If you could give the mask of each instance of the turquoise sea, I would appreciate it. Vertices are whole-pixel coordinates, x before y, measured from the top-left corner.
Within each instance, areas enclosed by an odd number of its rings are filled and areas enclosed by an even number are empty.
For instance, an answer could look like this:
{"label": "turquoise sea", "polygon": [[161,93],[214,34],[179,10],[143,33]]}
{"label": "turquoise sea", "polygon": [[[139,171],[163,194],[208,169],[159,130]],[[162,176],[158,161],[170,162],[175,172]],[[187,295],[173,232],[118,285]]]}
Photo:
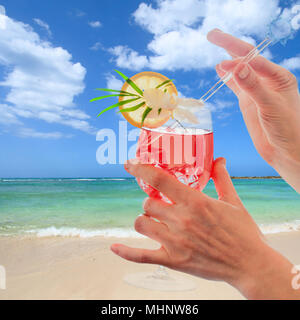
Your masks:
{"label": "turquoise sea", "polygon": [[[23,235],[30,234],[38,236],[72,236],[89,237],[98,235],[111,236],[139,236],[132,228],[133,223],[138,214],[142,213],[141,205],[145,195],[139,188],[134,179],[102,178],[104,179],[0,179],[0,235]],[[265,233],[296,230],[300,229],[300,196],[281,179],[244,179],[242,180],[233,180],[236,188],[246,207]],[[217,197],[211,180],[205,190],[208,195]]]}

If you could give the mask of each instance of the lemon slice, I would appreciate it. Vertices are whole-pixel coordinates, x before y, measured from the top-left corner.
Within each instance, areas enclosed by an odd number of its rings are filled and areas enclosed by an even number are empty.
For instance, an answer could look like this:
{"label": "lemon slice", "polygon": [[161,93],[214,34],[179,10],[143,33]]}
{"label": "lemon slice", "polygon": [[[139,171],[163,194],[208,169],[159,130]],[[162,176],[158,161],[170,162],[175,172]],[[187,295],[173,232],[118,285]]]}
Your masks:
{"label": "lemon slice", "polygon": [[[129,78],[142,90],[154,88],[161,84],[163,82],[170,79],[159,73],[147,71],[148,72],[142,72],[135,75]],[[168,121],[171,115],[170,111],[162,109],[158,116],[157,110],[150,112],[144,121],[143,127],[152,128],[156,128],[161,126]],[[141,128],[142,116],[147,106],[145,105],[137,110],[129,112],[122,112],[122,114],[129,123],[136,127]],[[159,88],[158,90],[162,90],[166,89],[168,94],[172,95],[173,94],[178,95],[177,89],[171,81],[169,86]],[[136,94],[136,92],[126,81],[121,90]],[[120,110],[138,105],[138,100],[119,107]],[[119,98],[119,102],[125,100],[132,99],[132,97],[120,96]]]}

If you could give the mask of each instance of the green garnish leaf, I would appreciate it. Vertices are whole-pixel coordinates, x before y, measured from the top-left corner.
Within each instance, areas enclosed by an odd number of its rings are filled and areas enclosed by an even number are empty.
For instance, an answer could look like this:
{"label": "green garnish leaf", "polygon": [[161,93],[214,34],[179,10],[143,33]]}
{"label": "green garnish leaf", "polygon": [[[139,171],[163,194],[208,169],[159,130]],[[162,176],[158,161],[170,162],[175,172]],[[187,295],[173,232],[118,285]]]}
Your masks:
{"label": "green garnish leaf", "polygon": [[171,85],[173,84],[169,83],[173,81],[173,79],[170,79],[166,80],[157,86],[156,85],[156,89],[157,89],[167,84]]}
{"label": "green garnish leaf", "polygon": [[97,88],[94,90],[104,91],[113,92],[117,92],[121,94],[133,96],[137,96],[136,94],[121,90],[108,89],[104,88]]}
{"label": "green garnish leaf", "polygon": [[106,108],[99,113],[97,117],[98,117],[105,112],[110,110],[116,107],[118,107],[134,101],[141,99],[141,97],[138,97],[138,98],[123,100],[117,103]]}
{"label": "green garnish leaf", "polygon": [[143,126],[145,120],[148,115],[152,110],[152,108],[148,107],[147,107],[144,112],[142,116],[141,127]]}
{"label": "green garnish leaf", "polygon": [[116,70],[115,71],[132,87],[137,93],[138,93],[142,96],[143,96],[143,92],[132,80],[122,73],[120,71]]}
{"label": "green garnish leaf", "polygon": [[143,102],[135,106],[123,109],[118,112],[124,113],[122,112],[130,112],[138,110],[138,109],[144,105],[145,105],[145,102]]}
{"label": "green garnish leaf", "polygon": [[108,95],[94,98],[89,101],[92,102],[100,100],[105,98],[116,97],[122,97],[127,96],[129,95],[119,94],[110,94],[112,95]]}
{"label": "green garnish leaf", "polygon": [[162,108],[159,108],[158,110],[158,114],[159,116],[162,110]]}

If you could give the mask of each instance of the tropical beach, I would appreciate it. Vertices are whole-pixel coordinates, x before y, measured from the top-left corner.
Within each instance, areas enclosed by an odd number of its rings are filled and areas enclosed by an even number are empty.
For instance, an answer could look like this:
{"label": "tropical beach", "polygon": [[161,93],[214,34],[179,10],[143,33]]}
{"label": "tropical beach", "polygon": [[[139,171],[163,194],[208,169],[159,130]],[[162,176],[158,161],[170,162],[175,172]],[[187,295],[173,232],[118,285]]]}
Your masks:
{"label": "tropical beach", "polygon": [[[26,236],[28,237],[19,237],[1,238],[0,255],[7,270],[7,290],[0,290],[0,299],[131,299],[135,300],[146,299],[190,299],[235,300],[244,298],[236,289],[223,282],[210,281],[180,273],[172,270],[168,270],[171,277],[179,277],[192,280],[196,286],[195,290],[178,292],[149,290],[132,286],[124,282],[123,277],[128,274],[139,272],[154,272],[157,266],[136,264],[120,259],[109,250],[110,245],[115,242],[121,242],[134,247],[153,248],[158,246],[153,241],[146,239],[118,238],[98,236],[91,238],[50,237],[40,238]],[[300,232],[292,232],[267,235],[266,240],[276,249],[286,256],[296,265],[300,264],[300,252],[299,248],[300,238]]]}
{"label": "tropical beach", "polygon": [[[157,0],[150,2],[98,1],[94,0],[65,2],[29,0],[20,1],[0,0],[0,142],[2,153],[0,160],[0,300],[170,300],[268,300],[300,299],[300,97],[299,93],[300,61],[299,51],[300,1],[259,0],[214,0]],[[190,316],[190,310],[184,309],[182,314]]]}
{"label": "tropical beach", "polygon": [[[1,205],[0,226],[0,236],[20,236],[47,237],[55,236],[88,238],[96,236],[115,237],[141,237],[133,228],[134,221],[139,214],[143,213],[142,202],[147,195],[141,190],[134,178],[79,178],[65,179],[61,178],[43,179],[31,179],[0,179],[0,201]],[[234,185],[245,206],[265,234],[282,232],[297,231],[300,226],[300,195],[281,179],[251,179],[233,179]],[[217,198],[213,182],[210,180],[204,191],[207,195]]]}
{"label": "tropical beach", "polygon": [[[134,179],[115,178],[105,179],[80,178],[78,179],[1,179],[0,186],[1,220],[0,249],[1,264],[5,266],[7,273],[7,289],[0,291],[0,299],[244,299],[239,292],[225,283],[205,280],[170,270],[170,276],[192,279],[196,285],[196,290],[181,292],[153,291],[128,285],[123,279],[126,274],[156,270],[156,266],[136,264],[120,259],[110,251],[110,244],[120,242],[134,247],[155,248],[157,243],[138,234],[132,227],[135,219],[142,211],[141,204],[145,196]],[[260,226],[269,244],[287,257],[295,264],[300,264],[300,226],[300,196],[283,181],[279,179],[234,179],[234,184],[249,211]],[[211,180],[204,192],[209,195],[217,197]]]}

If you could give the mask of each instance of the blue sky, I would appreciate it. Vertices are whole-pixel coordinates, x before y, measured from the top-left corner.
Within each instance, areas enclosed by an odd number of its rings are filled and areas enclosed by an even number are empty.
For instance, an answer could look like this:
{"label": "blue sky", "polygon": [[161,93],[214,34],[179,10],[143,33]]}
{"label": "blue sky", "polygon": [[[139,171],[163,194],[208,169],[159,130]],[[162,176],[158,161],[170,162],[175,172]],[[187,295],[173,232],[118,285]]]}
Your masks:
{"label": "blue sky", "polygon": [[[216,81],[215,64],[226,58],[226,54],[206,41],[205,35],[210,29],[217,27],[257,44],[266,33],[268,24],[280,10],[290,5],[292,1],[260,0],[232,0],[222,1],[194,0],[126,1],[122,0],[50,1],[24,0],[0,0],[0,4],[5,8],[7,19],[6,29],[0,29],[0,138],[1,151],[0,164],[0,177],[90,177],[127,176],[121,165],[99,165],[96,160],[96,151],[100,144],[96,139],[96,131],[102,128],[117,129],[120,117],[113,112],[104,114],[102,118],[96,118],[97,114],[107,103],[92,104],[88,102],[95,94],[94,88],[111,86],[118,87],[122,83],[114,76],[113,69],[117,68],[129,76],[141,71],[150,70],[160,72],[173,79],[179,91],[185,96],[198,98]],[[236,97],[224,87],[211,102],[213,114],[215,141],[215,156],[225,156],[231,175],[271,175],[276,174],[261,158],[254,149],[240,114]],[[278,43],[265,53],[268,58],[289,68],[300,77],[299,34],[284,46]]]}

